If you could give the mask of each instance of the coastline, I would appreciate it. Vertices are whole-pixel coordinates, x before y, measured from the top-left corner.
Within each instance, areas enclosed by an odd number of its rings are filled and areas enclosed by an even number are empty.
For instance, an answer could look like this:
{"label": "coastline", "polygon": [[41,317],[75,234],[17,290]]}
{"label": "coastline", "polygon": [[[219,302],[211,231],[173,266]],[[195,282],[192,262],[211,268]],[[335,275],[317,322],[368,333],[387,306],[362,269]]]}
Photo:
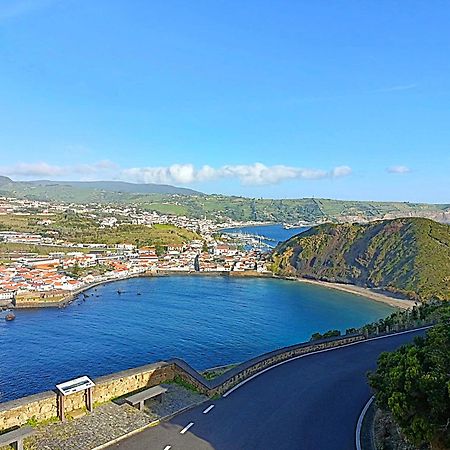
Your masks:
{"label": "coastline", "polygon": [[380,292],[377,292],[369,288],[362,287],[348,284],[333,283],[324,281],[301,278],[285,278],[303,283],[307,283],[331,289],[339,290],[345,292],[350,293],[364,297],[368,299],[384,303],[396,308],[407,310],[412,308],[416,303],[415,301],[407,299],[399,299]]}
{"label": "coastline", "polygon": [[55,307],[65,307],[74,301],[78,296],[86,291],[101,285],[117,281],[122,281],[134,278],[145,277],[159,277],[182,276],[206,276],[254,278],[265,278],[282,279],[297,282],[306,283],[331,289],[338,290],[363,297],[367,299],[387,304],[392,307],[406,310],[412,308],[417,302],[406,299],[399,299],[368,288],[347,284],[343,284],[303,278],[280,276],[270,273],[259,273],[254,271],[238,272],[194,272],[172,271],[167,270],[154,273],[146,273],[139,275],[134,275],[123,278],[111,279],[100,281],[84,286],[76,291],[69,294],[58,302],[43,302],[26,305],[14,306],[13,309],[19,309]]}

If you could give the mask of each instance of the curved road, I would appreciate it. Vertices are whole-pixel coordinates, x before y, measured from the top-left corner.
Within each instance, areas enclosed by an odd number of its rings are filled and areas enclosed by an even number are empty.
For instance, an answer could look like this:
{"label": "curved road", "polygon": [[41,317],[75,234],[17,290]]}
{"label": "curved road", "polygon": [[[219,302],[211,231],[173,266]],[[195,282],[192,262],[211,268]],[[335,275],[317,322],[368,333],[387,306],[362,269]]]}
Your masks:
{"label": "curved road", "polygon": [[[365,341],[357,344],[305,356],[274,367],[242,385],[225,397],[207,402],[160,425],[146,430],[109,447],[110,449],[131,450],[274,450],[290,449],[307,450],[355,450],[355,428],[360,413],[371,394],[366,381],[366,371],[374,369],[380,352],[393,350],[399,346],[410,341],[422,331],[408,333]],[[207,413],[203,413],[210,405],[214,405]]]}

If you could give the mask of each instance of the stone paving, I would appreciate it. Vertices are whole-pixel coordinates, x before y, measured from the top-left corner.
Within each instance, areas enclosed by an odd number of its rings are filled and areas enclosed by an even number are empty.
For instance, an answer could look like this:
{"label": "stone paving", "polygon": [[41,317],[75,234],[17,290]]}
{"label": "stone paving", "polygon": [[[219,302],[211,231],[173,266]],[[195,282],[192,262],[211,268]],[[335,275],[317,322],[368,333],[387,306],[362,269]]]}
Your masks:
{"label": "stone paving", "polygon": [[25,450],[89,450],[147,425],[156,420],[174,413],[185,408],[205,401],[207,397],[196,392],[192,391],[174,383],[161,385],[169,389],[160,402],[156,399],[147,401],[142,412],[122,402],[110,402],[95,408],[93,412],[77,419],[69,420],[63,423],[59,422],[37,427],[35,435],[25,440],[24,446]]}

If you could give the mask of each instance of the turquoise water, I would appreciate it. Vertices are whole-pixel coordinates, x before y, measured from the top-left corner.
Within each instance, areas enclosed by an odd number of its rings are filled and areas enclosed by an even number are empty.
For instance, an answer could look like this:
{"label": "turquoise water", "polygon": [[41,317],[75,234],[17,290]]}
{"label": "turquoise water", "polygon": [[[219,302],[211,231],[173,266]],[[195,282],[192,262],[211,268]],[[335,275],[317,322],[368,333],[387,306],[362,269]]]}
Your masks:
{"label": "turquoise water", "polygon": [[376,320],[393,312],[390,307],[352,294],[285,280],[196,276],[175,276],[152,278],[138,278],[107,284],[87,292],[90,296],[84,301],[80,299],[63,309],[50,309],[18,310],[16,320],[11,322],[0,320],[0,402],[53,388],[56,383],[81,375],[97,376],[173,357],[180,357],[198,369],[246,360],[262,353],[284,346],[308,340],[313,332],[337,328],[342,330]]}

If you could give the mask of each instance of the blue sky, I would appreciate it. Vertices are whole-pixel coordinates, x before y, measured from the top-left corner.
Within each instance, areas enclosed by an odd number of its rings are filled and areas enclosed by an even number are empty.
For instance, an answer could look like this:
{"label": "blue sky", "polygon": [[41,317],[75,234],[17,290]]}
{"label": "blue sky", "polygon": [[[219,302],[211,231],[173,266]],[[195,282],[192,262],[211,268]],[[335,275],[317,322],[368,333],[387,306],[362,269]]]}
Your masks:
{"label": "blue sky", "polygon": [[248,0],[244,1],[44,0],[0,0],[0,172],[15,179],[117,179],[140,182],[161,182],[192,187],[207,192],[269,197],[319,197],[355,199],[450,202],[450,3],[446,1],[281,1]]}

